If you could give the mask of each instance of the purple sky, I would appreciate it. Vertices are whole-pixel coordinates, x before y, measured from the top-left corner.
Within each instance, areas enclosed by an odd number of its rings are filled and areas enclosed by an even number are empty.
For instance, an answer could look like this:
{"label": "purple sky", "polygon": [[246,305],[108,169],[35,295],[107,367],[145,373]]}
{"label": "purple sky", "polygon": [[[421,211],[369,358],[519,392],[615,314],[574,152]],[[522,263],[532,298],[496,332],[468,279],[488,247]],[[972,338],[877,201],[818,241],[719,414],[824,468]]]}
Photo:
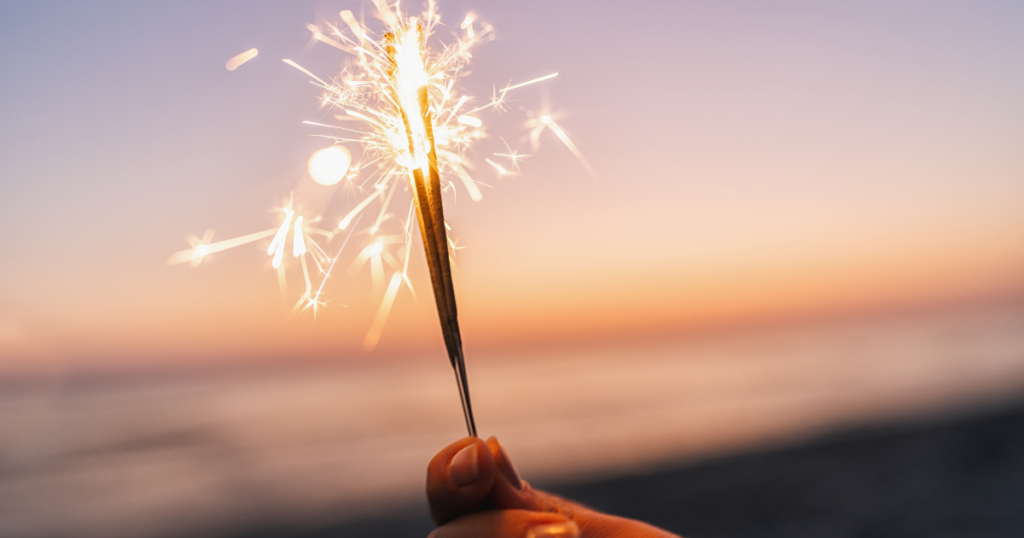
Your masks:
{"label": "purple sky", "polygon": [[[594,332],[628,334],[726,320],[1001,293],[1024,286],[1024,31],[1024,6],[1015,2],[665,2],[661,3],[529,1],[440,3],[445,22],[456,25],[471,7],[496,28],[498,39],[481,47],[465,85],[468,93],[486,97],[491,87],[559,71],[558,78],[521,91],[509,113],[488,119],[491,131],[526,153],[534,153],[519,139],[524,113],[548,102],[598,173],[592,180],[554,136],[545,139],[516,178],[481,177],[492,185],[477,205],[462,196],[447,212],[460,245],[457,279],[467,342],[483,347],[537,339],[581,339]],[[0,227],[0,376],[19,371],[133,367],[209,361],[354,356],[375,310],[367,272],[329,282],[333,306],[318,320],[285,320],[273,273],[258,245],[219,254],[197,269],[163,265],[169,254],[187,247],[184,235],[215,228],[218,240],[276,226],[273,208],[302,183],[309,153],[325,145],[301,120],[328,121],[305,77],[279,60],[288,57],[327,77],[339,71],[345,55],[322,45],[312,46],[305,24],[337,19],[339,9],[374,12],[370,1],[248,2],[0,3]],[[420,302],[403,293],[381,343],[382,352],[441,346],[422,265],[417,266]],[[225,60],[254,46],[260,56],[231,73]],[[330,202],[335,212],[357,199],[340,191]],[[503,145],[495,138],[480,146],[479,160]]]}

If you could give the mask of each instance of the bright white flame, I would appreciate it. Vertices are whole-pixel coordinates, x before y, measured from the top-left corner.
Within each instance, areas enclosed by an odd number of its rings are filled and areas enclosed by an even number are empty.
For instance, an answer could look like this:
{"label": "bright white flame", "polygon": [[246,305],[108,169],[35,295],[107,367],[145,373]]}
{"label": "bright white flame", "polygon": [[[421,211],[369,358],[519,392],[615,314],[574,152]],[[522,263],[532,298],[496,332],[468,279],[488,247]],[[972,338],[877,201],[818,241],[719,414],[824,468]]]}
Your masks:
{"label": "bright white flame", "polygon": [[312,154],[308,162],[308,171],[312,179],[317,183],[324,186],[334,185],[343,179],[351,166],[352,160],[350,152],[343,146],[334,145],[317,151]]}
{"label": "bright white flame", "polygon": [[421,47],[422,35],[420,27],[416,20],[412,19],[408,28],[395,34],[394,51],[393,57],[395,62],[394,85],[396,96],[403,112],[403,119],[408,128],[406,147],[411,146],[412,154],[408,156],[408,161],[400,163],[411,169],[421,168],[425,170],[429,165],[427,156],[430,151],[430,143],[423,117],[420,113],[419,89],[427,85],[428,81],[424,66]]}

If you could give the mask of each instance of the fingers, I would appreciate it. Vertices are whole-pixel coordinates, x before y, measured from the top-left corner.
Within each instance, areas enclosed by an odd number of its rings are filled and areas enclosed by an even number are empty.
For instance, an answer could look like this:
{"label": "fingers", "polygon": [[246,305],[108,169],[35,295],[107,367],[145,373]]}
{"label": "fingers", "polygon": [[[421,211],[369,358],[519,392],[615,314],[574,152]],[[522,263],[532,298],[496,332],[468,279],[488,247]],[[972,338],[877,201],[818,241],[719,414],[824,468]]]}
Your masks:
{"label": "fingers", "polygon": [[463,514],[476,510],[488,496],[494,483],[497,471],[492,453],[487,444],[476,438],[463,438],[442,450],[429,462],[427,477],[427,494],[431,515],[437,524],[441,525]]}
{"label": "fingers", "polygon": [[578,538],[583,535],[589,538],[662,538],[676,536],[640,522],[606,515],[548,493],[533,489],[518,473],[508,454],[497,439],[492,436],[486,443],[476,438],[465,438],[455,442],[438,453],[428,465],[427,492],[431,516],[440,527],[432,534],[431,538]]}
{"label": "fingers", "polygon": [[511,459],[496,437],[492,437],[487,440],[487,445],[492,455],[497,472],[489,499],[489,506],[498,509],[513,509],[542,510],[534,491],[520,476]]}
{"label": "fingers", "polygon": [[[493,437],[486,441],[497,470],[486,506],[500,511],[516,513],[527,511],[537,514],[545,513],[573,523],[575,531],[588,538],[679,538],[672,534],[638,521],[606,515],[549,493],[534,489],[520,477],[510,457],[497,439]],[[531,536],[527,534],[513,534],[522,530],[516,527],[506,536]],[[556,533],[549,536],[563,536]],[[562,530],[550,532],[568,532]],[[570,533],[565,536],[576,536]]]}
{"label": "fingers", "polygon": [[496,438],[492,437],[485,442],[475,438],[465,438],[450,445],[437,454],[428,465],[427,494],[432,518],[440,525],[457,517],[481,508],[521,509],[560,512],[547,508],[537,495],[519,475],[510,458]]}
{"label": "fingers", "polygon": [[466,515],[436,529],[428,538],[580,538],[580,533],[577,525],[565,517],[555,514],[523,510],[493,510]]}
{"label": "fingers", "polygon": [[497,439],[493,437],[486,442],[491,450],[497,471],[492,490],[487,502],[487,507],[498,509],[521,509],[556,513],[574,520],[578,515],[589,512],[586,508],[555,495],[532,488],[529,483],[520,477],[510,457]]}

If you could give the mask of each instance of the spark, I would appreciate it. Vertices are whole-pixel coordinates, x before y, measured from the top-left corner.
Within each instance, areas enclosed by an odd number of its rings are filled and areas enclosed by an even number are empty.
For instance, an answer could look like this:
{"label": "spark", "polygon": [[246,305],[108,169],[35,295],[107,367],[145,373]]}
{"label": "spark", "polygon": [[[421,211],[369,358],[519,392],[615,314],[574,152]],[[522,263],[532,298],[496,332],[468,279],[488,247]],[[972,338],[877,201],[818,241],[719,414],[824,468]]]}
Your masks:
{"label": "spark", "polygon": [[317,242],[313,235],[321,236],[326,243],[333,239],[333,233],[309,225],[305,217],[292,208],[290,202],[281,210],[282,222],[278,227],[214,243],[212,242],[213,230],[208,230],[201,240],[192,236],[187,239],[192,248],[174,253],[167,261],[168,265],[190,262],[192,266],[198,266],[206,256],[255,242],[269,237],[273,237],[266,253],[271,259],[271,266],[278,271],[279,283],[285,293],[285,256],[286,244],[290,235],[292,244],[292,257],[298,258],[306,289],[305,296],[309,296],[312,290],[312,278],[310,274],[310,262],[316,267],[320,273],[324,273],[324,267],[331,259]]}
{"label": "spark", "polygon": [[176,252],[167,261],[167,265],[174,265],[186,262],[191,262],[193,266],[198,266],[204,257],[219,252],[257,241],[271,236],[276,233],[276,229],[271,229],[215,243],[208,243],[212,236],[212,231],[207,233],[208,237],[201,241],[197,239],[188,238],[193,248]]}
{"label": "spark", "polygon": [[340,11],[340,16],[357,38],[359,43],[362,43],[366,38],[366,34],[361,24],[356,20],[351,11],[347,10]]}
{"label": "spark", "polygon": [[374,349],[378,343],[400,287],[402,280],[402,275],[397,272],[392,276],[389,284],[370,329],[363,340],[363,348],[369,351]]}
{"label": "spark", "polygon": [[478,128],[482,126],[482,121],[475,117],[467,115],[463,115],[458,117],[458,123],[460,124]]}
{"label": "spark", "polygon": [[334,47],[340,50],[348,52],[350,49],[342,45],[336,41],[326,36],[314,25],[308,23],[307,29],[311,31],[314,40],[319,41]]}
{"label": "spark", "polygon": [[496,169],[500,175],[505,175],[509,173],[505,168],[486,157],[484,161]]}
{"label": "spark", "polygon": [[287,64],[297,69],[318,82],[323,86],[327,86],[328,84],[314,74],[290,59],[283,59],[282,61]]}
{"label": "spark", "polygon": [[596,174],[588,162],[577,147],[550,114],[543,114],[537,118],[526,122],[524,126],[532,129],[529,136],[532,144],[535,148],[539,146],[539,138],[542,132],[547,129],[552,131],[556,136],[570,151],[583,167],[592,177],[596,177]]}
{"label": "spark", "polygon": [[510,171],[488,160],[490,164],[498,169],[501,174],[510,174],[518,172],[520,162],[530,155],[520,155],[517,151],[513,150],[503,138],[502,141],[506,147],[507,153],[493,153],[494,156],[509,158],[511,171]]}
{"label": "spark", "polygon": [[341,255],[341,254],[351,237],[354,230],[351,230],[340,247],[338,252],[331,261],[317,290],[316,294],[312,297],[310,297],[306,307],[308,308],[312,308],[315,316],[321,304],[319,299],[328,278]]}
{"label": "spark", "polygon": [[339,129],[342,127],[330,125],[306,120],[301,123],[308,125],[311,125],[319,127],[332,128]]}
{"label": "spark", "polygon": [[267,250],[267,254],[273,257],[272,266],[276,269],[280,267],[283,256],[288,229],[290,227],[291,221],[294,215],[293,211],[289,209],[283,209],[286,217],[280,226],[275,236]]}
{"label": "spark", "polygon": [[258,55],[258,51],[256,48],[252,48],[233,57],[226,62],[225,66],[228,71],[233,71]]}
{"label": "spark", "polygon": [[303,216],[298,216],[295,221],[294,227],[293,244],[293,256],[297,258],[303,255],[307,252],[303,235],[302,226]]}
{"label": "spark", "polygon": [[341,229],[346,229],[353,219],[375,199],[381,195],[384,189],[377,189],[377,190],[365,199],[348,213],[339,223],[338,228]]}
{"label": "spark", "polygon": [[503,94],[513,89],[519,88],[539,82],[551,79],[557,77],[558,73],[557,72],[525,82],[507,87],[501,90],[502,95]]}
{"label": "spark", "polygon": [[510,166],[513,172],[506,172],[509,173],[513,173],[518,172],[520,162],[530,155],[519,155],[517,152],[509,150],[511,151],[508,153],[494,153],[495,156],[505,157],[510,160]]}

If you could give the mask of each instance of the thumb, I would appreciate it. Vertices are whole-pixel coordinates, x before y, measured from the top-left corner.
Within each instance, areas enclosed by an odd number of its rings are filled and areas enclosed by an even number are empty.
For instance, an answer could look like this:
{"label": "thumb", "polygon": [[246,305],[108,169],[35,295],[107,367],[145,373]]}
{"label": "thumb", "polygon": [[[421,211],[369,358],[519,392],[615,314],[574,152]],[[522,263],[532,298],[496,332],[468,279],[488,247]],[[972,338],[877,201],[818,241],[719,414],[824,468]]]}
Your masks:
{"label": "thumb", "polygon": [[489,507],[499,509],[517,509],[547,511],[557,511],[555,510],[548,510],[543,501],[543,493],[532,489],[528,483],[522,479],[508,454],[496,437],[492,437],[487,440],[487,445],[493,458],[496,474],[488,500]]}
{"label": "thumb", "polygon": [[439,526],[463,514],[477,509],[487,498],[494,484],[496,472],[495,462],[490,447],[478,438],[468,437],[455,442],[440,451],[429,463],[427,475],[427,495],[431,516]]}

